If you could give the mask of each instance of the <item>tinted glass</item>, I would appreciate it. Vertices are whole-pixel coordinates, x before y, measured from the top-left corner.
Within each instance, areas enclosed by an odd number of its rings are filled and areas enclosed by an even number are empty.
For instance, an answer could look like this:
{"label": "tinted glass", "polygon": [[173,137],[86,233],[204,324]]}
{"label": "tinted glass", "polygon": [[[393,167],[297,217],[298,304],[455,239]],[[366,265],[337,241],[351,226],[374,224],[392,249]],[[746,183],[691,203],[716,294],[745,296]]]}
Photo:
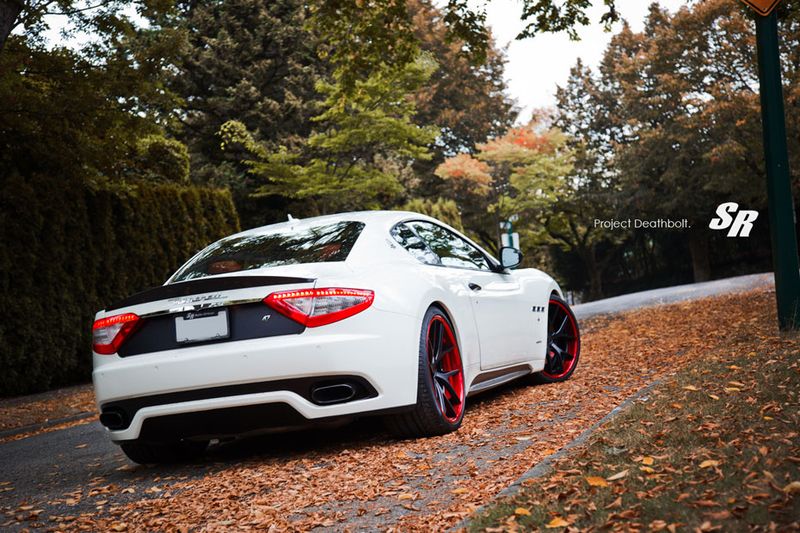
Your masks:
{"label": "tinted glass", "polygon": [[440,226],[427,222],[415,221],[408,224],[427,244],[438,257],[444,266],[485,270],[491,270],[484,255],[476,248],[460,237]]}
{"label": "tinted glass", "polygon": [[410,253],[421,262],[428,264],[437,265],[441,264],[438,256],[432,252],[425,242],[405,224],[397,224],[391,231],[393,238]]}
{"label": "tinted glass", "polygon": [[227,238],[213,244],[177,272],[172,282],[184,281],[217,274],[292,264],[345,261],[365,225],[360,222],[343,222],[302,229],[288,229],[266,233]]}

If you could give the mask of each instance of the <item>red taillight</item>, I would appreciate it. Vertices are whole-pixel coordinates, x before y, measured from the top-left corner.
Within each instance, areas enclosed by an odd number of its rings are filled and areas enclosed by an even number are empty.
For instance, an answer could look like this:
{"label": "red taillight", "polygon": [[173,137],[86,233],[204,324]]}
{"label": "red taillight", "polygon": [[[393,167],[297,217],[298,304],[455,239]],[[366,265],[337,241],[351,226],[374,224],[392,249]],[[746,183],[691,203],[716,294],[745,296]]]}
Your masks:
{"label": "red taillight", "polygon": [[96,353],[107,355],[116,353],[125,340],[135,329],[140,319],[136,314],[130,313],[126,313],[97,320],[93,325],[93,349]]}
{"label": "red taillight", "polygon": [[368,308],[374,300],[374,292],[370,290],[339,288],[319,288],[277,292],[271,294],[264,299],[264,303],[282,314],[308,327],[316,327],[332,323],[352,316]]}

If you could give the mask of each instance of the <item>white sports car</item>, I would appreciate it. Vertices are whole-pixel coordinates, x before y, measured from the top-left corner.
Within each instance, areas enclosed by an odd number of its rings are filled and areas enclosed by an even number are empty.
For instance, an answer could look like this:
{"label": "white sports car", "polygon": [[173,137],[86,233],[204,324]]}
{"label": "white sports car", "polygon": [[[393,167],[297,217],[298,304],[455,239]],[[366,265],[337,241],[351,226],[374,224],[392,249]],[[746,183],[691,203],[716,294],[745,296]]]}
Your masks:
{"label": "white sports car", "polygon": [[390,429],[402,436],[432,436],[456,430],[463,420],[466,397],[528,374],[543,382],[564,381],[576,370],[580,348],[578,324],[553,278],[535,269],[514,270],[522,257],[517,249],[503,248],[500,262],[456,230],[432,218],[413,212],[355,212],[286,222],[242,232],[213,243],[190,259],[162,286],[136,294],[98,313],[93,326],[93,378],[101,422],[131,460],[141,463],[174,461],[202,453],[210,440],[299,427],[367,415],[383,415]]}

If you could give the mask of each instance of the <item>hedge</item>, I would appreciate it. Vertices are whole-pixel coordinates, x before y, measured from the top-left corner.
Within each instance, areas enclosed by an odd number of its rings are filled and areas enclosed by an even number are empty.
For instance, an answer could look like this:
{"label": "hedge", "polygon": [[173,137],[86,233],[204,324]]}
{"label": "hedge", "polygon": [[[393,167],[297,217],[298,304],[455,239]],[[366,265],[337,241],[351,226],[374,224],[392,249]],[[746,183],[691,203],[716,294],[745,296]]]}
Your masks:
{"label": "hedge", "polygon": [[81,182],[57,181],[50,177],[38,176],[26,178],[11,174],[0,182],[0,346],[0,396],[17,395],[88,380],[91,370],[91,325],[96,311],[121,298],[164,282],[170,273],[206,244],[238,230],[239,220],[230,195],[227,191],[164,184],[135,186],[124,190],[90,187]]}

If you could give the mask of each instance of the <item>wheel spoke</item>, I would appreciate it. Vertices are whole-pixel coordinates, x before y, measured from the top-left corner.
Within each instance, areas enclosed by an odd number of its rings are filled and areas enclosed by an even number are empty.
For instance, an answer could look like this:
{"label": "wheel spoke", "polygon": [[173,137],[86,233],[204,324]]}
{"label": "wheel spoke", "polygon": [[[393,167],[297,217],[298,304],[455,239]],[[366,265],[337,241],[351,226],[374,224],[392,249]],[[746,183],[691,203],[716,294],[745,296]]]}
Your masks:
{"label": "wheel spoke", "polygon": [[454,388],[444,374],[437,374],[435,377],[449,394],[452,399],[454,400],[456,405],[460,404],[461,400],[458,395]]}
{"label": "wheel spoke", "polygon": [[[445,407],[444,411],[446,416],[451,417],[451,418],[456,416],[456,410],[454,405],[451,401],[447,396],[443,394],[443,396],[445,403]],[[459,402],[460,404],[460,399]]]}
{"label": "wheel spoke", "polygon": [[439,383],[434,383],[434,390],[436,391],[437,403],[441,412],[444,413],[445,411],[445,396],[443,387]]}
{"label": "wheel spoke", "polygon": [[441,363],[445,356],[453,350],[452,346],[451,348],[444,349],[436,356],[433,362],[434,364],[434,369],[438,371],[441,367]]}
{"label": "wheel spoke", "polygon": [[554,333],[553,335],[556,336],[560,335],[564,330],[564,328],[568,321],[568,316],[565,314],[564,318],[559,327]]}

